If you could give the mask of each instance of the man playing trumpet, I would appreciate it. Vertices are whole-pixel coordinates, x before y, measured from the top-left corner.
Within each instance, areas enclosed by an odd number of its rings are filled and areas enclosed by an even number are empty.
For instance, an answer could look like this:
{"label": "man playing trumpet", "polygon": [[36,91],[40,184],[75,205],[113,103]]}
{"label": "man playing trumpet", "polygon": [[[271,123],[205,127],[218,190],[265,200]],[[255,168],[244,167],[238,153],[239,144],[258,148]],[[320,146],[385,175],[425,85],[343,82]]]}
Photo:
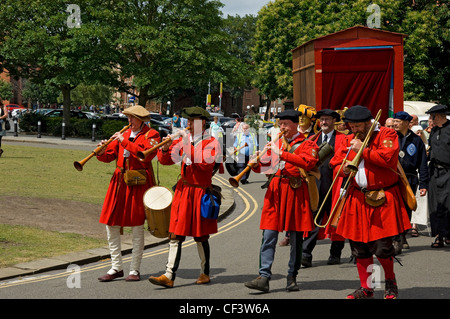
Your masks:
{"label": "man playing trumpet", "polygon": [[[394,130],[384,127],[372,126],[372,114],[366,107],[357,105],[346,110],[344,121],[348,123],[353,134],[346,136],[330,162],[330,166],[334,168],[336,174],[339,170],[342,177],[350,177],[350,186],[346,191],[348,196],[343,207],[337,228],[336,233],[349,239],[352,254],[356,259],[357,268],[360,279],[361,287],[346,297],[350,299],[372,298],[373,294],[373,288],[370,276],[373,263],[373,254],[377,257],[385,273],[385,299],[393,299],[397,297],[398,292],[393,263],[394,249],[392,240],[393,236],[403,232],[411,227],[399,187],[399,176],[397,172],[397,166],[399,150],[398,136]],[[373,134],[368,134],[373,127]],[[366,147],[362,147],[367,140]],[[360,161],[356,160],[359,154]],[[351,167],[356,165],[356,170]]]}
{"label": "man playing trumpet", "polygon": [[[173,202],[171,208],[171,214],[169,230],[169,252],[165,273],[158,277],[150,276],[149,281],[153,284],[172,288],[176,277],[176,272],[181,259],[182,244],[187,236],[193,237],[197,244],[198,253],[201,261],[201,273],[195,284],[205,284],[210,282],[210,256],[209,235],[217,232],[217,219],[205,218],[201,215],[201,203],[203,195],[212,187],[212,177],[218,161],[221,166],[222,151],[218,140],[210,136],[205,129],[205,124],[210,115],[207,111],[200,107],[190,107],[183,109],[181,115],[188,120],[189,132],[182,130],[177,131],[180,137],[163,145],[158,151],[158,160],[164,165],[171,165],[181,162],[181,178],[177,181]],[[174,137],[169,135],[163,140],[169,140]]]}
{"label": "man playing trumpet", "polygon": [[[132,259],[130,267],[130,272],[127,281],[140,281],[139,271],[144,247],[144,224],[146,217],[144,204],[142,199],[146,190],[155,185],[155,181],[151,161],[156,154],[147,157],[145,161],[141,161],[137,156],[138,152],[150,148],[151,144],[159,142],[160,138],[159,133],[144,123],[150,121],[150,114],[144,107],[137,105],[126,109],[122,112],[127,116],[130,127],[124,133],[116,132],[112,137],[113,141],[97,154],[97,159],[108,164],[116,159],[116,168],[110,182],[103,206],[100,218],[100,223],[106,224],[108,242],[111,256],[112,268],[103,276],[97,279],[102,282],[107,282],[123,276],[121,245],[120,235],[122,227],[131,227],[133,239]],[[144,179],[137,185],[132,181],[126,179],[130,172],[140,172]],[[99,146],[107,142],[103,140]]]}
{"label": "man playing trumpet", "polygon": [[279,232],[289,231],[290,239],[290,254],[286,291],[295,291],[299,289],[296,280],[301,260],[302,241],[303,233],[314,229],[312,214],[310,203],[307,183],[302,179],[300,169],[307,171],[313,169],[318,161],[318,146],[313,141],[307,140],[297,129],[301,112],[293,110],[288,110],[278,114],[280,128],[284,135],[281,139],[270,142],[266,145],[267,151],[253,168],[257,172],[261,172],[272,166],[279,165],[279,169],[271,180],[265,195],[261,218],[260,227],[263,231],[263,239],[260,252],[260,262],[259,277],[244,284],[249,288],[265,292],[269,292],[269,281],[272,275],[271,269],[274,259],[275,249]]}

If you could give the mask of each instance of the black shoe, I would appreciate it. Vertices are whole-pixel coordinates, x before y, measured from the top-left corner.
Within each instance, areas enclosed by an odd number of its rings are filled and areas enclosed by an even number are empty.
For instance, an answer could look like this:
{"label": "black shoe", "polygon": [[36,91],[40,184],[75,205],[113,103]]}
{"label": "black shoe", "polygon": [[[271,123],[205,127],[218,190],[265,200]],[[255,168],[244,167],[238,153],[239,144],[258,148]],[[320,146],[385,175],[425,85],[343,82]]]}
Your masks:
{"label": "black shoe", "polygon": [[250,183],[246,180],[241,180],[241,184],[247,184]]}
{"label": "black shoe", "polygon": [[312,266],[312,257],[308,257],[302,256],[301,265],[305,268],[313,267]]}
{"label": "black shoe", "polygon": [[287,281],[286,290],[289,291],[299,291],[299,287],[296,282],[296,278],[292,276],[287,276]]}
{"label": "black shoe", "polygon": [[260,276],[255,279],[251,281],[245,283],[245,286],[250,289],[258,290],[266,293],[269,292],[269,278]]}
{"label": "black shoe", "polygon": [[4,151],[1,149],[0,150],[0,158],[1,156],[2,155]]}
{"label": "black shoe", "polygon": [[328,265],[335,265],[340,264],[340,257],[335,256],[331,255],[330,255],[327,262]]}

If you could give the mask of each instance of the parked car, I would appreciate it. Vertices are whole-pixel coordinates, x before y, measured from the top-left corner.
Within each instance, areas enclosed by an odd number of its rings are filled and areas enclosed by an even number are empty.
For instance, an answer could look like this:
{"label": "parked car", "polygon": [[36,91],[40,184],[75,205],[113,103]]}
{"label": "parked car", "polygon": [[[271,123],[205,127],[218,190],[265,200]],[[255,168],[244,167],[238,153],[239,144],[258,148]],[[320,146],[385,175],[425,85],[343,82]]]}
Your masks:
{"label": "parked car", "polygon": [[24,106],[15,104],[8,104],[6,105],[8,112],[11,112],[16,109],[27,109]]}
{"label": "parked car", "polygon": [[[70,111],[71,117],[73,117],[81,119],[89,119],[89,116],[84,112],[77,110],[72,110]],[[63,115],[63,109],[54,109],[44,114],[44,116],[49,117],[62,117]]]}
{"label": "parked car", "polygon": [[121,113],[114,113],[105,117],[108,119],[125,119],[126,121],[127,117],[125,114]]}

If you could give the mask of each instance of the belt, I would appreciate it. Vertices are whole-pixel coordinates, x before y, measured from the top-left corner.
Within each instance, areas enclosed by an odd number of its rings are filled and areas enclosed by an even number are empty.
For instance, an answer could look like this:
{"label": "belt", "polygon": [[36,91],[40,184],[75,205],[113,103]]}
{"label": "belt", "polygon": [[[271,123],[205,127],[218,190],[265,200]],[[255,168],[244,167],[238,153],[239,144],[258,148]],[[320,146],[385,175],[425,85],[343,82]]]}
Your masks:
{"label": "belt", "polygon": [[183,184],[191,187],[195,187],[203,189],[207,189],[211,187],[209,186],[204,186],[192,184],[183,179],[182,180]]}
{"label": "belt", "polygon": [[356,185],[352,185],[354,188],[362,192],[363,193],[365,193],[371,191],[378,191],[382,189],[384,190],[390,189],[391,188],[399,184],[398,183],[398,182],[395,183],[389,186],[381,188],[381,189],[377,189],[372,190],[372,189],[370,190],[366,188],[362,188]]}

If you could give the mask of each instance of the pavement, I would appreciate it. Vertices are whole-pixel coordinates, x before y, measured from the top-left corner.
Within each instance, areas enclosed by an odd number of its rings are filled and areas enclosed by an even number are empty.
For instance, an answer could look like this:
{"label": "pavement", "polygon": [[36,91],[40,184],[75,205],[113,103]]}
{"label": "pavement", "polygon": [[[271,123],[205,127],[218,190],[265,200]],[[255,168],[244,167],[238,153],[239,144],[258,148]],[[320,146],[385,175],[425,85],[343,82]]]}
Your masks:
{"label": "pavement", "polygon": [[[75,264],[79,266],[89,263],[96,262],[110,258],[109,247],[107,246],[97,248],[79,252],[70,253],[65,255],[41,259],[25,263],[21,263],[7,268],[0,268],[0,280],[4,280],[12,278],[36,274],[52,270],[65,269],[71,264]],[[13,131],[2,138],[2,143],[7,144],[11,142],[28,144],[32,143],[47,144],[50,146],[75,147],[80,148],[95,149],[99,141],[92,141],[92,139],[68,138],[62,139],[61,137],[47,136],[41,135],[40,139],[35,135],[29,135],[22,133],[18,133],[16,137]],[[223,197],[219,213],[218,222],[219,222],[234,210],[235,205],[232,188],[222,188],[222,193]],[[145,249],[168,243],[168,238],[158,238],[150,234],[147,230],[145,233]],[[131,238],[127,238],[123,237],[121,244],[123,255],[131,254],[132,246]]]}

